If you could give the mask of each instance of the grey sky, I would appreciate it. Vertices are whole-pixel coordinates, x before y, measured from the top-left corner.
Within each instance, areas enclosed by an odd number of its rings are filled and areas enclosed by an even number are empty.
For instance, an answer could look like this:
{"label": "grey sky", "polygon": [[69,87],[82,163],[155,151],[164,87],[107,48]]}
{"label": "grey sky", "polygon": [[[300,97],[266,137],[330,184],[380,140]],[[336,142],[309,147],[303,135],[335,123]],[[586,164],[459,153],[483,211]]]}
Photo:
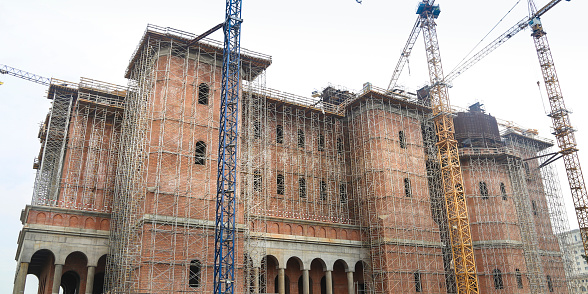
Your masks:
{"label": "grey sky", "polygon": [[[332,84],[359,90],[365,81],[381,87],[386,86],[416,17],[414,13],[418,1],[365,0],[360,5],[354,0],[291,1],[245,0],[243,4],[243,22],[242,47],[272,55],[273,63],[267,71],[267,86],[291,93],[310,96],[311,92]],[[0,63],[49,77],[78,82],[81,76],[108,82],[125,85],[124,70],[148,23],[170,27],[198,34],[221,22],[224,14],[225,1],[110,1],[23,1],[0,1]],[[39,151],[38,126],[49,106],[45,87],[9,76],[0,75],[0,104],[0,195],[4,200],[0,210],[1,231],[0,252],[0,293],[12,292],[17,237],[21,226],[19,219],[21,209],[30,202],[34,177],[33,160]],[[463,107],[478,101],[484,103],[488,112],[502,119],[512,120],[525,127],[538,129],[543,137],[553,138],[549,130],[551,122],[545,115],[536,81],[542,80],[530,32],[525,30],[457,79],[449,93],[452,104]],[[542,20],[550,42],[567,106],[573,112],[571,118],[581,151],[579,155],[586,170],[588,163],[588,112],[582,112],[586,98],[588,38],[585,29],[584,15],[588,8],[588,1],[575,0],[570,2],[564,1],[547,13]],[[446,74],[479,41],[514,4],[517,0],[474,1],[439,1],[442,11],[437,23],[440,47]],[[428,81],[423,42],[421,36],[410,60],[410,75],[407,67],[398,82],[413,90]],[[485,42],[491,41],[527,14],[526,2],[522,1]],[[560,171],[561,182],[565,195],[569,199],[565,174]],[[216,32],[211,38],[222,39],[221,32]],[[539,0],[537,6],[542,7],[548,0]]]}

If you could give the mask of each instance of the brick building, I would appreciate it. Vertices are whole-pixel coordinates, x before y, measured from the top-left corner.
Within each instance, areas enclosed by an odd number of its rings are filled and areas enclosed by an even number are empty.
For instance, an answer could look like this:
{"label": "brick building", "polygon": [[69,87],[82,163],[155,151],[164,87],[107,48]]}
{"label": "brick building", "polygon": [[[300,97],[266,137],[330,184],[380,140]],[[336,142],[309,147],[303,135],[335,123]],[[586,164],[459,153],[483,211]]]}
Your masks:
{"label": "brick building", "polygon": [[[27,273],[38,276],[40,293],[122,293],[211,293],[214,256],[214,225],[222,54],[222,44],[208,39],[188,47],[195,35],[172,29],[149,25],[127,68],[128,88],[87,79],[75,84],[54,80],[47,95],[54,103],[39,134],[42,143],[32,204],[23,209],[14,293],[22,293]],[[368,83],[357,93],[329,86],[311,99],[265,88],[265,71],[272,57],[242,49],[242,89],[240,118],[237,287],[238,293],[455,293],[454,271],[438,165],[435,132],[427,100],[409,92],[380,90]],[[456,115],[456,137],[462,148],[460,153],[481,293],[567,293],[565,266],[552,223],[550,201],[562,200],[546,192],[547,179],[539,169],[540,160],[524,160],[546,151],[553,144],[532,134],[511,130],[499,131],[497,121],[477,106]]]}

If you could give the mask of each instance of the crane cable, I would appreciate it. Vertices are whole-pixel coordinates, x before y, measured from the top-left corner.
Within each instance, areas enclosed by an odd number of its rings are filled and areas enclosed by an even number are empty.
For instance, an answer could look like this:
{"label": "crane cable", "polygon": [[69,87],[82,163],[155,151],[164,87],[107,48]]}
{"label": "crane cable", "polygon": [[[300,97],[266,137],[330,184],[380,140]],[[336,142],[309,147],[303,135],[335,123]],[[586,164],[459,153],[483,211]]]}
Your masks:
{"label": "crane cable", "polygon": [[449,72],[451,72],[460,66],[472,53],[488,36],[488,35],[494,31],[494,30],[514,9],[519,4],[521,0],[518,0],[510,10],[502,17],[486,35],[474,46],[460,62],[456,65],[454,69]]}

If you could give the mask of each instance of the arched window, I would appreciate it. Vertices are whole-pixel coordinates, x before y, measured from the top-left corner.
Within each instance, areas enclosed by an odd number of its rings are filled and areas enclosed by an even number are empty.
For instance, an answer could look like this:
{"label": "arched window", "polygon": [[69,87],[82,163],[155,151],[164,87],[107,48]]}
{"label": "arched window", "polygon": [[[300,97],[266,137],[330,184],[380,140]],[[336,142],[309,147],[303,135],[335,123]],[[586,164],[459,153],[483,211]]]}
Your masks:
{"label": "arched window", "polygon": [[494,281],[494,285],[495,289],[503,289],[504,287],[501,270],[497,269],[494,269],[493,272]]}
{"label": "arched window", "polygon": [[299,197],[302,198],[306,198],[306,182],[305,178],[301,177],[299,179]]}
{"label": "arched window", "polygon": [[189,286],[192,287],[199,287],[201,284],[201,268],[202,266],[200,261],[198,260],[193,260],[190,262],[189,271]]}
{"label": "arched window", "polygon": [[298,132],[298,147],[303,148],[304,148],[305,144],[305,135],[303,130],[299,129]]}
{"label": "arched window", "polygon": [[344,147],[343,142],[341,138],[337,138],[336,144],[338,154],[339,153],[343,153],[344,149]]}
{"label": "arched window", "polygon": [[207,105],[208,103],[209,95],[210,91],[210,87],[205,83],[201,83],[198,87],[198,104]]}
{"label": "arched window", "polygon": [[324,151],[325,145],[325,138],[323,134],[319,134],[318,141],[318,151]]}
{"label": "arched window", "polygon": [[401,148],[405,149],[406,147],[406,141],[405,132],[403,131],[399,131],[398,136],[399,134],[399,143]]}
{"label": "arched window", "polygon": [[507,200],[507,195],[506,188],[505,184],[501,182],[500,185],[500,189],[502,197],[503,200]]}
{"label": "arched window", "polygon": [[283,126],[281,125],[277,125],[276,132],[276,143],[279,144],[283,144],[284,140],[283,142],[284,137]]}
{"label": "arched window", "polygon": [[581,290],[582,292],[586,292],[586,290],[587,290],[585,286],[581,286]]}
{"label": "arched window", "polygon": [[546,277],[547,281],[547,285],[549,290],[549,292],[554,292],[554,289],[552,280],[550,275],[547,275]]}
{"label": "arched window", "polygon": [[340,183],[339,188],[340,195],[340,199],[341,203],[346,203],[348,199],[347,188],[347,184],[345,183]]}
{"label": "arched window", "polygon": [[531,200],[532,209],[533,215],[537,216],[538,213],[537,208],[536,202],[535,200]]}
{"label": "arched window", "polygon": [[276,181],[277,189],[277,194],[280,195],[284,195],[284,189],[285,185],[284,181],[284,177],[282,174],[278,174],[277,177]]}
{"label": "arched window", "polygon": [[195,146],[195,164],[200,165],[205,165],[206,157],[206,143],[202,141],[198,141]]}
{"label": "arched window", "polygon": [[262,190],[262,176],[260,172],[261,171],[256,170],[255,172],[254,170],[253,180],[253,184],[254,190],[258,192]]}
{"label": "arched window", "polygon": [[404,178],[404,187],[405,195],[406,197],[410,197],[412,196],[411,183],[409,178]]}
{"label": "arched window", "polygon": [[521,273],[519,269],[515,269],[515,274],[517,285],[518,288],[521,289],[523,288],[523,282]]}
{"label": "arched window", "polygon": [[415,292],[422,292],[422,285],[421,276],[420,272],[414,272],[413,274],[414,278],[415,288]]}
{"label": "arched window", "polygon": [[486,183],[482,181],[483,182],[479,182],[479,187],[480,193],[482,197],[482,199],[488,199],[488,188]]}
{"label": "arched window", "polygon": [[325,181],[323,180],[321,180],[320,183],[320,189],[319,187],[320,193],[320,200],[323,201],[327,199],[327,186]]}

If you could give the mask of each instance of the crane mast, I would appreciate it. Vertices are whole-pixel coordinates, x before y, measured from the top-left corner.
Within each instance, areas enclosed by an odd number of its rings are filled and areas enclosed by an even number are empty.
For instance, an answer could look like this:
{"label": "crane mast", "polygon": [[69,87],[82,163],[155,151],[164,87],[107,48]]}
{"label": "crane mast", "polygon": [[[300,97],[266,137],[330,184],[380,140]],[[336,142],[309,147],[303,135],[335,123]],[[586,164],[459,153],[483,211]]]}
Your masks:
{"label": "crane mast", "polygon": [[225,22],[223,27],[224,38],[220,116],[218,162],[216,207],[215,230],[214,293],[233,294],[235,289],[235,262],[236,214],[237,154],[238,130],[238,115],[240,87],[240,36],[242,19],[241,18],[241,0],[226,0]]}
{"label": "crane mast", "polygon": [[537,53],[547,93],[551,111],[548,116],[550,116],[552,121],[554,132],[558,146],[562,155],[578,222],[583,244],[585,251],[588,251],[588,196],[577,152],[578,150],[573,128],[569,116],[569,112],[566,108],[563,97],[546,34],[538,17],[534,17],[528,24],[532,29],[532,35]]}
{"label": "crane mast", "polygon": [[433,6],[433,1],[422,1],[416,13],[420,15],[425,46],[431,86],[430,97],[437,137],[438,157],[440,161],[443,190],[446,206],[451,245],[454,262],[456,284],[457,292],[461,294],[468,293],[468,294],[479,293],[478,281],[476,273],[476,267],[467,207],[466,200],[464,196],[464,186],[458,151],[457,142],[454,137],[454,127],[447,87],[444,83],[444,78],[436,30],[435,20],[440,13],[439,6]]}

